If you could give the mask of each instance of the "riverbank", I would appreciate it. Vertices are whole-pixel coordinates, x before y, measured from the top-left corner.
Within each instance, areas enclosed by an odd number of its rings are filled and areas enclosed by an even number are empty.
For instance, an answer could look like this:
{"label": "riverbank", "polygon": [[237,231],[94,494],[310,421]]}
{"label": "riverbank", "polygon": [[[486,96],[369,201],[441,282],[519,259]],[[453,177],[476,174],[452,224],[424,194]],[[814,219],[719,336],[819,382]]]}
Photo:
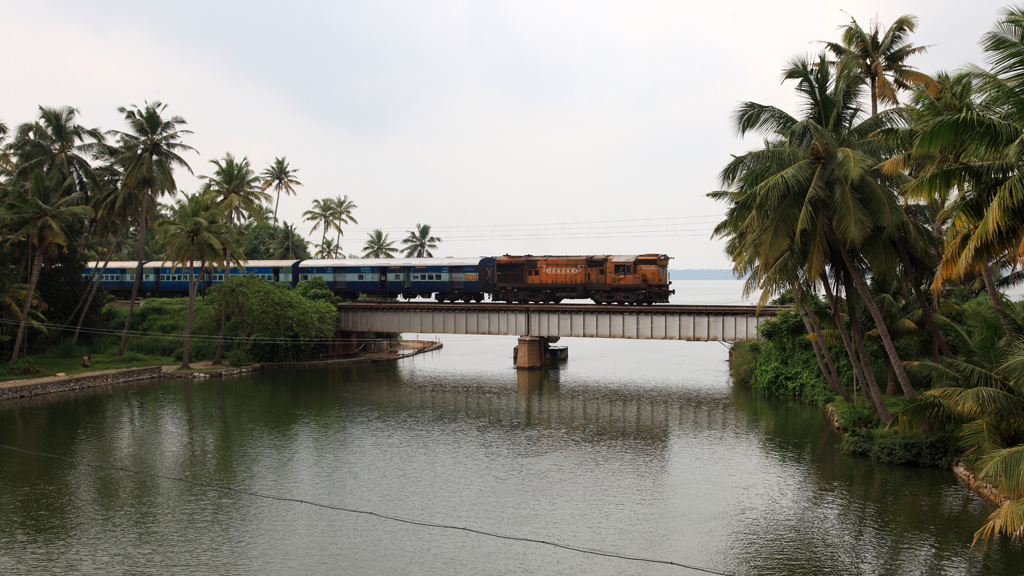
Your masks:
{"label": "riverbank", "polygon": [[106,386],[151,379],[198,379],[221,378],[270,369],[287,368],[298,368],[371,362],[400,359],[440,349],[443,345],[434,341],[402,341],[387,350],[362,354],[355,357],[291,363],[268,363],[237,366],[214,367],[208,362],[195,363],[192,370],[179,370],[177,366],[158,366],[122,369],[100,370],[72,375],[58,375],[40,378],[0,382],[0,401]]}

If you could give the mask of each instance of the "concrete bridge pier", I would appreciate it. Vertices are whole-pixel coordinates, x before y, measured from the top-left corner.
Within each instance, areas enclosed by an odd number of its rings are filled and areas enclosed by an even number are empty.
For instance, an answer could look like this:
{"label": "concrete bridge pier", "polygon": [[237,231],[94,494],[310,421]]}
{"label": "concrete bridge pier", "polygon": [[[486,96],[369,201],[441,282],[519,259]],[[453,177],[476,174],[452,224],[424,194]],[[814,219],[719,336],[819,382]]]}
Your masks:
{"label": "concrete bridge pier", "polygon": [[567,347],[552,348],[551,344],[558,341],[560,337],[548,337],[520,336],[518,342],[518,346],[514,347],[513,356],[517,369],[529,369],[542,367],[549,361],[567,358]]}

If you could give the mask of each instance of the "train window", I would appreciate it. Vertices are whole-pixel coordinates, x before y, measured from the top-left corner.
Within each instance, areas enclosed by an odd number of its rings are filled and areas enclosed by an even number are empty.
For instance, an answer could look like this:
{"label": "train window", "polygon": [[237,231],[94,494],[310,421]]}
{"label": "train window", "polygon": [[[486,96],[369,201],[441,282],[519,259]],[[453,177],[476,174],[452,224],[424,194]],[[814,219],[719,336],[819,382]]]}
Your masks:
{"label": "train window", "polygon": [[360,280],[364,280],[364,274],[358,274],[357,279]]}
{"label": "train window", "polygon": [[632,265],[628,265],[616,264],[614,267],[614,274],[632,274]]}

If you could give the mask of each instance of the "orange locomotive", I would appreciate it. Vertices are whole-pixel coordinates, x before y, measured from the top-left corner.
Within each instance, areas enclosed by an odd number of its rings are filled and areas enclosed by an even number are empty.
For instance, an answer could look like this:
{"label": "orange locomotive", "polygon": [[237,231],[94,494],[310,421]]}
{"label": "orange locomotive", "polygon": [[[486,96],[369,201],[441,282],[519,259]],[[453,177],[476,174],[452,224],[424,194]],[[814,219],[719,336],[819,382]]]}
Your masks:
{"label": "orange locomotive", "polygon": [[591,299],[598,303],[639,304],[668,303],[670,294],[667,266],[669,259],[667,255],[646,254],[627,256],[594,255],[590,256],[500,256],[495,261],[496,276],[492,294],[492,300],[514,302],[559,302],[564,299]]}

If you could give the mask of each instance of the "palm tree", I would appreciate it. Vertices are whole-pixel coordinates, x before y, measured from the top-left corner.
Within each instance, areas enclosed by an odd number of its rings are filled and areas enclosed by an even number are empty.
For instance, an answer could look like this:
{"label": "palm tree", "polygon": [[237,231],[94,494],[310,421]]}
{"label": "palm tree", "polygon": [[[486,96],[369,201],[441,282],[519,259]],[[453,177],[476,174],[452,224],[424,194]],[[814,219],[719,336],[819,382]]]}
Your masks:
{"label": "palm tree", "polygon": [[[0,226],[14,230],[8,240],[8,246],[17,242],[27,240],[34,249],[34,253],[27,294],[34,295],[37,282],[46,257],[55,246],[66,246],[68,242],[67,229],[77,218],[91,215],[92,209],[79,203],[84,199],[79,192],[61,198],[62,181],[48,177],[40,168],[32,173],[26,186],[12,198],[12,203],[9,209],[0,214]],[[26,296],[11,361],[12,365],[17,362],[19,350],[24,334],[33,299]]]}
{"label": "palm tree", "polygon": [[[801,277],[812,283],[832,273],[849,281],[835,283],[847,287],[847,302],[857,293],[878,327],[886,351],[907,397],[916,396],[865,280],[865,269],[877,278],[895,274],[895,257],[888,239],[904,217],[890,191],[895,185],[874,169],[876,146],[867,136],[885,125],[885,117],[876,116],[857,122],[863,116],[858,102],[864,82],[850,58],[831,66],[823,53],[815,60],[795,58],[784,72],[784,79],[797,80],[797,94],[806,102],[804,118],[798,119],[779,109],[750,102],[742,104],[734,116],[739,132],[760,131],[771,137],[764,148],[736,158],[722,171],[722,182],[734,190],[711,195],[733,205],[715,234],[729,238],[728,249],[738,271],[756,271],[751,281],[779,289],[786,285],[798,288]],[[872,399],[884,422],[887,418],[880,392],[872,386]],[[857,353],[851,350],[851,361],[867,360],[863,348]],[[814,315],[807,315],[813,328]]]}
{"label": "palm tree", "polygon": [[339,256],[339,247],[330,239],[325,239],[323,244],[319,247],[318,251],[314,254],[314,258],[329,259],[336,259],[343,256]]}
{"label": "palm tree", "polygon": [[311,204],[311,209],[304,212],[303,215],[304,220],[308,222],[315,222],[310,232],[314,232],[322,226],[323,230],[323,237],[320,245],[324,244],[328,230],[332,226],[333,214],[333,204],[331,199],[314,199]]}
{"label": "palm tree", "polygon": [[280,197],[282,190],[286,195],[297,195],[294,186],[303,186],[295,177],[299,169],[292,169],[289,165],[285,157],[275,158],[275,159],[261,174],[261,188],[264,192],[272,188],[276,193],[276,198],[273,215],[274,223],[278,223],[277,214],[279,205]]}
{"label": "palm tree", "polygon": [[104,144],[104,134],[97,128],[87,129],[74,122],[79,112],[73,107],[50,108],[39,106],[39,118],[36,122],[23,124],[17,128],[15,137],[11,143],[11,149],[17,159],[17,176],[26,177],[39,168],[48,174],[56,172],[62,176],[61,185],[65,194],[80,192],[88,200],[89,184],[94,182],[93,169],[87,157],[96,154]]}
{"label": "palm tree", "polygon": [[442,239],[430,235],[431,229],[430,224],[416,224],[416,231],[410,231],[407,237],[400,242],[405,246],[404,251],[404,256],[414,258],[433,257],[431,250],[436,250]]}
{"label": "palm tree", "polygon": [[180,142],[181,137],[192,132],[178,127],[187,123],[182,117],[175,116],[165,119],[162,115],[168,106],[156,101],[141,108],[133,105],[128,108],[121,107],[117,110],[124,115],[129,127],[129,132],[112,131],[108,133],[118,138],[117,149],[111,153],[115,162],[123,171],[124,185],[140,196],[138,224],[138,262],[124,330],[118,352],[119,356],[124,354],[136,300],[142,281],[146,231],[150,205],[165,193],[175,193],[176,187],[173,172],[175,167],[186,168],[191,174],[191,169],[179,153],[195,150]]}
{"label": "palm tree", "polygon": [[909,34],[914,32],[917,22],[917,17],[909,14],[900,17],[883,33],[877,20],[873,20],[867,32],[851,17],[850,23],[840,28],[842,35],[841,43],[825,42],[827,49],[839,59],[847,58],[855,61],[861,75],[867,81],[870,91],[871,115],[877,114],[878,101],[890,105],[898,105],[897,90],[908,90],[913,83],[931,84],[931,78],[905,63],[910,57],[928,51],[926,46],[915,47],[908,42]]}
{"label": "palm tree", "polygon": [[[991,514],[986,523],[975,535],[975,544],[1000,533],[1021,536],[1024,532],[1024,434],[1021,427],[1021,419],[1024,412],[1024,344],[1002,329],[1001,324],[988,314],[976,313],[968,316],[965,328],[955,327],[963,357],[954,359],[943,358],[940,362],[913,362],[910,367],[933,381],[933,387],[903,409],[893,424],[903,430],[913,429],[925,422],[935,424],[950,423],[959,426],[961,444],[967,451],[965,459],[976,467],[981,477],[996,483],[1002,493],[1018,501],[1003,506]],[[1024,333],[1024,307],[1011,303],[1007,308],[1007,315],[1016,333]]]}
{"label": "palm tree", "polygon": [[335,244],[340,252],[340,237],[343,235],[342,224],[358,224],[357,220],[352,216],[352,211],[358,207],[346,196],[339,196],[330,200],[331,222],[338,234]]}
{"label": "palm tree", "polygon": [[284,226],[277,229],[277,233],[268,246],[270,253],[269,259],[309,259],[310,255],[304,240],[296,234],[294,225],[290,225],[285,221]]}
{"label": "palm tree", "polygon": [[[258,187],[259,179],[254,173],[247,158],[237,161],[231,153],[226,153],[222,161],[215,159],[210,161],[216,168],[213,175],[200,177],[204,182],[200,190],[202,194],[217,203],[217,208],[226,214],[228,234],[235,234],[234,225],[235,214],[246,215],[259,222],[263,221],[261,206],[272,197]],[[222,306],[220,327],[217,351],[213,360],[213,364],[220,364],[222,357],[227,308]],[[225,261],[228,270],[232,261],[232,249],[234,241],[225,243]],[[234,261],[244,262],[244,255],[236,254]]]}
{"label": "palm tree", "polygon": [[230,252],[231,233],[224,223],[226,219],[225,213],[212,204],[210,196],[198,194],[191,195],[185,194],[185,200],[178,202],[172,219],[161,221],[157,226],[167,251],[167,258],[173,261],[173,266],[188,266],[189,288],[188,310],[183,345],[183,359],[180,368],[190,370],[189,357],[190,334],[192,330],[197,289],[200,279],[195,276],[195,261],[201,262],[201,269],[205,271],[208,264],[216,268],[228,268],[228,262],[224,256]]}
{"label": "palm tree", "polygon": [[369,236],[363,248],[363,256],[367,258],[394,258],[396,250],[393,246],[394,242],[389,240],[389,235],[384,233],[379,229],[375,229]]}

